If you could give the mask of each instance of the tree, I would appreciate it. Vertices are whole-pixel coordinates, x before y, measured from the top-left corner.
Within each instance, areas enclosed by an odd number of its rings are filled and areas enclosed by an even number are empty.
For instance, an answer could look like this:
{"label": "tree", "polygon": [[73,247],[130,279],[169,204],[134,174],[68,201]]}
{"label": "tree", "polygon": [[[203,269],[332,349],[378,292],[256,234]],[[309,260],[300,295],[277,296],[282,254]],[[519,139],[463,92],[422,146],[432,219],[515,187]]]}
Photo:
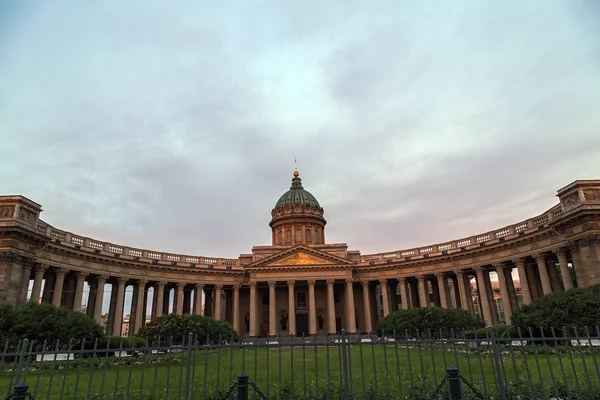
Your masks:
{"label": "tree", "polygon": [[390,314],[377,324],[377,331],[379,335],[385,334],[390,335],[394,334],[398,337],[407,334],[412,336],[423,335],[431,334],[437,336],[440,331],[447,335],[452,331],[456,332],[481,328],[485,326],[484,322],[479,318],[474,318],[468,311],[460,309],[448,309],[437,307],[432,307],[428,308],[414,308],[406,310],[400,310]]}
{"label": "tree", "polygon": [[180,315],[170,314],[170,315],[158,317],[143,327],[138,334],[138,336],[145,339],[150,343],[157,343],[159,339],[163,343],[182,344],[187,342],[188,335],[191,333],[200,344],[214,344],[219,342],[219,340],[237,340],[238,335],[228,322],[214,320],[210,318],[198,315],[192,315],[186,314]]}
{"label": "tree", "polygon": [[600,284],[581,288],[572,288],[565,292],[557,292],[546,295],[516,310],[512,318],[513,327],[520,328],[523,334],[527,334],[530,328],[536,334],[543,333],[552,336],[552,327],[558,335],[564,327],[577,327],[580,333],[584,333],[586,326],[594,333],[595,327],[600,326]]}
{"label": "tree", "polygon": [[69,347],[69,342],[74,349],[81,345],[84,339],[87,343],[93,342],[98,338],[105,337],[102,327],[86,314],[64,308],[59,308],[47,303],[29,302],[18,309],[14,315],[9,335],[23,339],[26,338],[39,344],[46,341],[48,346],[55,347],[57,339],[63,348]]}

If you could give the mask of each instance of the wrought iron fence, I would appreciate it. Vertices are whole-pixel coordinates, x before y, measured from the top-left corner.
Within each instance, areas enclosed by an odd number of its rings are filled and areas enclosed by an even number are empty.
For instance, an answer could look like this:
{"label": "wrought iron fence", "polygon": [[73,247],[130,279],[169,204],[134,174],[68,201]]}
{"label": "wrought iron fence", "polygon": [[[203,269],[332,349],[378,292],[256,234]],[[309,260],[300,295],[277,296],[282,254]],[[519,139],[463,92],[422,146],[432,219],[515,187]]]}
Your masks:
{"label": "wrought iron fence", "polygon": [[101,348],[95,343],[73,340],[69,343],[37,343],[24,340],[17,343],[6,342],[0,354],[0,387],[6,398],[21,399],[222,399],[226,398],[281,399],[533,399],[600,399],[600,333],[597,328],[592,331],[563,329],[550,335],[522,332],[512,338],[507,330],[500,338],[494,329],[487,330],[485,336],[472,336],[463,332],[446,334],[427,332],[414,337],[393,334],[380,336],[346,334],[324,337],[274,338],[230,340],[199,340],[191,334],[177,340],[159,341],[135,348],[109,343]]}

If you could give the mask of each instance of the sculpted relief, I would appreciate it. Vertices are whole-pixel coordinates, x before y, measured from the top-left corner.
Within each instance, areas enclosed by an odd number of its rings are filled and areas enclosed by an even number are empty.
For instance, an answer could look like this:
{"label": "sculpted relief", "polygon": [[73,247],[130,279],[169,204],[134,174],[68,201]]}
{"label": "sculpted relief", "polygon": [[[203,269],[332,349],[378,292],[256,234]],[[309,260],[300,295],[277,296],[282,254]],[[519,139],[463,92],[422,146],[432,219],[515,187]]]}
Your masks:
{"label": "sculpted relief", "polygon": [[600,201],[600,189],[591,189],[589,190],[584,190],[583,192],[585,200],[590,201]]}
{"label": "sculpted relief", "polygon": [[292,255],[277,261],[272,264],[275,265],[314,265],[333,264],[330,262],[322,259],[308,254],[303,252],[299,252]]}

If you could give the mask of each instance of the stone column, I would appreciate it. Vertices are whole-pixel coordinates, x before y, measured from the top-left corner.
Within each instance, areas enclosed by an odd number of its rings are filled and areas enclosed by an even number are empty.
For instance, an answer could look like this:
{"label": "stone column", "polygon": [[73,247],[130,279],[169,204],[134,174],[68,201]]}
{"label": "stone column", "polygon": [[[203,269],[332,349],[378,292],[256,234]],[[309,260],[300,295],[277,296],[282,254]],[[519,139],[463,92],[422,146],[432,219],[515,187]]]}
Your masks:
{"label": "stone column", "polygon": [[584,287],[600,283],[600,234],[596,233],[589,233],[577,241],[577,244],[572,247],[572,257],[575,259],[574,264],[578,286],[580,287]]}
{"label": "stone column", "polygon": [[239,309],[240,304],[239,295],[240,288],[240,284],[234,284],[233,289],[233,325],[232,323],[233,329],[237,332],[239,332],[240,308]]}
{"label": "stone column", "polygon": [[365,320],[365,327],[366,333],[372,333],[372,318],[370,300],[369,285],[369,281],[362,281],[363,293],[363,297]]}
{"label": "stone column", "polygon": [[184,283],[177,283],[176,296],[176,309],[175,313],[178,315],[181,315],[183,311],[183,295]]}
{"label": "stone column", "polygon": [[[141,328],[146,317],[143,311],[144,307],[144,303],[145,295],[144,297],[145,286],[145,282],[141,281],[138,281],[134,289],[137,291],[137,304],[131,304],[135,307],[136,313],[133,329],[133,334],[137,333]],[[130,332],[132,327],[130,325]]]}
{"label": "stone column", "polygon": [[406,278],[404,277],[400,277],[399,279],[398,277],[401,293],[401,297],[402,309],[407,310],[409,307],[409,301],[406,284]]}
{"label": "stone column", "polygon": [[[27,301],[27,296],[29,289],[32,267],[32,263],[28,262],[23,262],[23,269],[21,289],[20,297],[19,301],[19,305],[24,305]],[[61,295],[62,293],[62,286],[61,288]],[[63,279],[64,281],[64,274]]]}
{"label": "stone column", "polygon": [[158,282],[156,285],[156,289],[155,293],[156,299],[156,303],[155,317],[159,317],[163,315],[164,301],[164,294],[165,294],[164,290],[165,288],[166,282]]}
{"label": "stone column", "polygon": [[[95,305],[93,318],[97,323],[101,322],[103,303],[104,293],[106,280],[109,278],[106,276],[97,276],[97,285]],[[64,273],[63,276],[64,279]]]}
{"label": "stone column", "polygon": [[385,318],[390,312],[390,306],[388,290],[388,284],[387,279],[382,279],[379,281],[381,288],[383,307],[383,317]]}
{"label": "stone column", "polygon": [[355,307],[353,287],[353,279],[346,279],[346,305],[347,325],[349,333],[356,333],[356,322]]}
{"label": "stone column", "polygon": [[257,303],[256,286],[256,282],[251,281],[249,284],[250,286],[250,307],[249,336],[253,337],[257,336],[256,332],[257,320],[257,308],[256,301]]}
{"label": "stone column", "polygon": [[328,330],[328,334],[336,334],[336,323],[335,316],[336,312],[335,308],[334,289],[334,279],[327,279],[327,293],[328,315],[328,324],[327,326]]}
{"label": "stone column", "polygon": [[182,313],[187,314],[191,314],[191,290],[189,289],[184,285],[183,296],[183,298]]}
{"label": "stone column", "polygon": [[222,319],[221,312],[221,301],[223,284],[218,284],[216,285],[215,286],[214,294],[215,300],[215,310],[214,317],[212,317],[216,320],[220,320]]}
{"label": "stone column", "polygon": [[460,300],[461,306],[462,308],[471,312],[473,311],[469,309],[469,304],[467,297],[471,295],[470,293],[467,293],[467,285],[465,280],[464,273],[461,269],[455,269],[454,271],[456,275],[457,279],[457,283]]}
{"label": "stone column", "polygon": [[422,276],[417,276],[418,283],[419,289],[418,288],[421,309],[422,308],[428,308],[430,304],[429,299],[429,295],[427,285],[426,286],[425,276],[421,275]]}
{"label": "stone column", "polygon": [[202,313],[202,298],[203,284],[199,283],[200,284],[196,284],[195,288],[194,297],[194,314],[197,315],[201,315]]}
{"label": "stone column", "polygon": [[493,324],[486,285],[485,278],[484,274],[488,272],[479,266],[474,268],[476,273],[477,281],[477,287],[479,298],[479,303],[483,316],[486,326],[492,326]]}
{"label": "stone column", "polygon": [[57,307],[60,307],[62,298],[65,275],[70,271],[63,268],[59,268],[55,270],[55,280],[52,299],[52,304]]}
{"label": "stone column", "polygon": [[85,280],[89,274],[86,272],[76,272],[76,280],[77,278],[76,284],[73,305],[73,311],[81,311],[83,291],[84,287]]}
{"label": "stone column", "polygon": [[313,335],[317,333],[316,328],[316,314],[315,293],[314,288],[315,280],[308,280],[309,308],[309,335]]}
{"label": "stone column", "polygon": [[291,336],[296,334],[296,328],[295,297],[294,289],[295,281],[289,280],[291,281],[287,281],[288,289],[288,334]]}
{"label": "stone column", "polygon": [[276,281],[268,281],[269,289],[269,336],[277,336],[277,324],[276,301]]}
{"label": "stone column", "polygon": [[[509,293],[505,271],[505,268],[503,264],[495,264],[494,267],[496,270],[498,277],[503,307],[504,311],[505,321],[506,324],[510,324],[512,316],[512,305]],[[509,271],[510,275],[510,269]]]}
{"label": "stone column", "polygon": [[121,336],[123,319],[124,302],[125,292],[125,286],[128,278],[118,278],[118,286],[115,307],[115,314],[113,318],[113,329],[112,336]]}
{"label": "stone column", "polygon": [[525,258],[519,258],[512,261],[516,264],[519,278],[520,285],[524,303],[526,305],[531,304],[532,300],[531,294],[525,267]]}
{"label": "stone column", "polygon": [[43,264],[39,264],[35,266],[34,285],[33,283],[32,291],[30,301],[38,303],[41,295],[41,290],[43,279],[44,274],[48,267],[48,265]]}
{"label": "stone column", "polygon": [[554,250],[557,256],[559,263],[560,271],[563,283],[565,290],[568,290],[574,287],[573,282],[570,271],[568,265],[566,250],[563,248],[559,248]]}
{"label": "stone column", "polygon": [[440,304],[442,308],[448,308],[447,295],[446,290],[445,277],[444,273],[435,273],[438,283],[438,287],[440,300]]}
{"label": "stone column", "polygon": [[546,261],[546,255],[542,253],[533,255],[536,260],[539,273],[542,285],[543,294],[546,295],[551,293],[552,289],[550,280],[547,268],[545,261]]}

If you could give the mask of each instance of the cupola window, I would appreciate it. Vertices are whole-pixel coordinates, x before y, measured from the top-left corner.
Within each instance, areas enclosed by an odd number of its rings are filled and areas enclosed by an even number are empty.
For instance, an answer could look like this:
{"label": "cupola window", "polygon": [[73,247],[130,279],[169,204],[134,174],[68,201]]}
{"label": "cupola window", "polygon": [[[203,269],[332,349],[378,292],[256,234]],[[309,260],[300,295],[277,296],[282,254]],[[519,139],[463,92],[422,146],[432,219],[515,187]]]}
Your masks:
{"label": "cupola window", "polygon": [[306,229],[306,233],[305,231],[306,237],[306,242],[310,242],[311,240],[311,231],[310,229]]}

